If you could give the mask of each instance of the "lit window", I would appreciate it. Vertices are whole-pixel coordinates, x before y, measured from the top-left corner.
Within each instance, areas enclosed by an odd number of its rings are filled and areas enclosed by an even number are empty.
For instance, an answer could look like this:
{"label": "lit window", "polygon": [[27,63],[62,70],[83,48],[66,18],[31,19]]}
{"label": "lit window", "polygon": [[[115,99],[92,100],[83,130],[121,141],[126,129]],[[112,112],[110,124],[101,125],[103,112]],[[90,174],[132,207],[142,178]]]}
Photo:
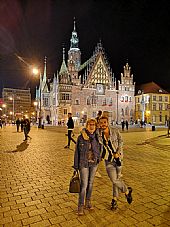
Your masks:
{"label": "lit window", "polygon": [[64,109],[64,115],[67,115],[67,109]]}

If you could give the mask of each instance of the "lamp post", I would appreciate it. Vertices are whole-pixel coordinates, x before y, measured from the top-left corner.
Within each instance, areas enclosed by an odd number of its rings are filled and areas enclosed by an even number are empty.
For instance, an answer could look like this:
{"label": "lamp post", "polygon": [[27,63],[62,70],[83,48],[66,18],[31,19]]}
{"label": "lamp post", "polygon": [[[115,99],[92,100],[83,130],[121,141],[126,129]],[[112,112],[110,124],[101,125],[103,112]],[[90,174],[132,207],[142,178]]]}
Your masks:
{"label": "lamp post", "polygon": [[38,124],[38,128],[41,128],[42,127],[41,120],[41,85],[39,88],[39,93],[40,91],[39,95],[40,93],[39,102],[39,117],[38,120],[39,118]]}
{"label": "lamp post", "polygon": [[145,101],[143,93],[143,90],[142,92],[142,98],[141,102],[142,106],[142,122],[146,121],[145,120]]}
{"label": "lamp post", "polygon": [[116,93],[117,95],[116,105],[117,103],[116,111],[117,109],[116,116],[116,121],[118,125],[118,98],[119,92],[117,91]]}
{"label": "lamp post", "polygon": [[13,96],[8,98],[12,101],[12,115],[13,117],[12,116],[14,122],[15,112],[15,105],[14,94],[11,95]]}
{"label": "lamp post", "polygon": [[37,121],[37,105],[38,105],[37,101],[34,101],[34,105],[36,113],[36,123]]}
{"label": "lamp post", "polygon": [[[38,124],[38,128],[42,128],[41,117],[41,85],[40,83],[39,90],[39,106],[38,103],[36,102],[34,102],[34,107],[36,105],[37,106],[38,105],[39,109]],[[36,76],[39,74],[40,75],[41,75],[39,69],[37,67],[33,67],[32,70],[33,75]]]}

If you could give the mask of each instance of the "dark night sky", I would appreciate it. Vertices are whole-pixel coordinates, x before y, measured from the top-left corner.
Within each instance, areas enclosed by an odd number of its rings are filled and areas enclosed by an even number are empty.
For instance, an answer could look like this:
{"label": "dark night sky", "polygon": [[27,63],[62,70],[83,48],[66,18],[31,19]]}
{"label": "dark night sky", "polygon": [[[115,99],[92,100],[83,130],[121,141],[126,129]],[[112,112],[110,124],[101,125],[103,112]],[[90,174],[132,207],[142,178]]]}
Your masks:
{"label": "dark night sky", "polygon": [[[122,71],[127,59],[134,75],[134,80],[138,84],[153,81],[157,83],[165,88],[170,89],[170,0],[164,0],[159,1],[147,0],[78,0],[17,0],[0,0],[0,97],[1,95],[2,87],[6,87],[23,88],[29,80],[28,86],[33,89],[37,83],[37,80],[33,79],[28,66],[34,63],[43,69],[44,56],[47,56],[47,73],[50,78],[59,67],[62,60],[62,51],[63,43],[66,48],[66,54],[70,46],[71,33],[73,29],[73,18],[76,17],[76,26],[80,42],[78,43],[82,53],[82,62],[88,59],[91,55],[99,39],[101,39],[110,63],[116,78],[120,80],[120,74]],[[23,61],[16,57],[18,56],[22,57]]]}

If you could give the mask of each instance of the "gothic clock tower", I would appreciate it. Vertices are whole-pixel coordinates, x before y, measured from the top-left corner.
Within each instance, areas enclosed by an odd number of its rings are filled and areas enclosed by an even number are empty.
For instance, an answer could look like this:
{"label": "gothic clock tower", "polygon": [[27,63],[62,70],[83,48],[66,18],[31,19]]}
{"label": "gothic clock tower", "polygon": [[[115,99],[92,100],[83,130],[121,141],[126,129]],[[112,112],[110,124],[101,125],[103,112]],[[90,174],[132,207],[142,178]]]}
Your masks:
{"label": "gothic clock tower", "polygon": [[80,83],[80,79],[78,77],[78,73],[81,63],[81,53],[79,47],[79,37],[78,39],[76,29],[75,22],[75,18],[74,20],[74,30],[73,28],[72,36],[70,40],[71,43],[70,48],[68,52],[68,70],[72,80],[73,84],[78,84]]}

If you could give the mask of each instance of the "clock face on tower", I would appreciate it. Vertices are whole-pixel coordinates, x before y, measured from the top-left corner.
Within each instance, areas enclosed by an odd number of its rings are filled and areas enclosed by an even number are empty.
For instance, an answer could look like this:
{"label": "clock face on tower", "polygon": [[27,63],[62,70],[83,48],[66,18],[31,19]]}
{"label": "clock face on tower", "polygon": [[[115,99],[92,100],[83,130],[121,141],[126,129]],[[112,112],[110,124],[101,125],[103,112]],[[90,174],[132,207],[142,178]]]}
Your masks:
{"label": "clock face on tower", "polygon": [[97,84],[96,87],[96,94],[99,95],[104,95],[105,93],[105,88],[103,84]]}

